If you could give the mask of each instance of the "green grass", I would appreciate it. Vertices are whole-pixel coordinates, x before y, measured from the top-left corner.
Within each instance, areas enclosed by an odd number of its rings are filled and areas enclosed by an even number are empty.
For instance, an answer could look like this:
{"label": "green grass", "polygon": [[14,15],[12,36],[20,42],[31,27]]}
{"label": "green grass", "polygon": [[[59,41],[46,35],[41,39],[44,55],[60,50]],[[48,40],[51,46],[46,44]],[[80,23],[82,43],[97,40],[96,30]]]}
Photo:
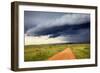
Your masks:
{"label": "green grass", "polygon": [[77,59],[83,59],[90,58],[90,44],[53,44],[51,45],[47,44],[45,45],[32,45],[24,46],[24,61],[39,61],[46,60],[50,57],[57,53],[62,51],[67,48],[71,48]]}

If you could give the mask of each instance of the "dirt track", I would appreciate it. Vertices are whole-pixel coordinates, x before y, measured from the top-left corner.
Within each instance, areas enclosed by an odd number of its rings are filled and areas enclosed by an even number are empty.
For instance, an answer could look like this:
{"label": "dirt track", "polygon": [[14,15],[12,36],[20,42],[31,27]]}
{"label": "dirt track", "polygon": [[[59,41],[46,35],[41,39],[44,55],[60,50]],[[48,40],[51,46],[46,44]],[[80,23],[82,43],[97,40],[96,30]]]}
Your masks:
{"label": "dirt track", "polygon": [[75,59],[76,58],[74,54],[70,48],[67,48],[61,52],[58,53],[48,59],[49,60],[66,60]]}

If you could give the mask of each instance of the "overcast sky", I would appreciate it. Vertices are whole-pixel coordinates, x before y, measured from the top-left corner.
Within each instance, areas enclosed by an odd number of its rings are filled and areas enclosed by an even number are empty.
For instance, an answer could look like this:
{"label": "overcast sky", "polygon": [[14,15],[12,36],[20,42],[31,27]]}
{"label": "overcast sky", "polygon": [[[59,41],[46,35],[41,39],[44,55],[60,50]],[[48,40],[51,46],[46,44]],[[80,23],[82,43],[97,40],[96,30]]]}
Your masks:
{"label": "overcast sky", "polygon": [[24,33],[26,37],[28,36],[35,37],[48,36],[48,39],[53,38],[51,39],[59,38],[59,37],[63,39],[60,39],[60,40],[68,42],[89,42],[90,40],[90,14],[74,13],[68,13],[52,12],[47,12],[31,11],[24,11]]}

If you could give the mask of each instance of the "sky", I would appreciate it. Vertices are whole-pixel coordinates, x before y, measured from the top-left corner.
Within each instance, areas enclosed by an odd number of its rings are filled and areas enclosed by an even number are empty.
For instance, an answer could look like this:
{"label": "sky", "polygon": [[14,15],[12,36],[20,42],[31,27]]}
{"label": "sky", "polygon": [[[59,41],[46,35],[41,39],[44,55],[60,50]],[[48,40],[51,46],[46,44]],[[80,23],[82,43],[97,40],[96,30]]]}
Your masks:
{"label": "sky", "polygon": [[24,11],[24,29],[25,41],[25,45],[40,44],[46,44],[61,43],[72,43],[89,42],[90,40],[90,14],[82,13],[69,13],[65,12],[67,13],[55,12],[49,12],[33,11]]}

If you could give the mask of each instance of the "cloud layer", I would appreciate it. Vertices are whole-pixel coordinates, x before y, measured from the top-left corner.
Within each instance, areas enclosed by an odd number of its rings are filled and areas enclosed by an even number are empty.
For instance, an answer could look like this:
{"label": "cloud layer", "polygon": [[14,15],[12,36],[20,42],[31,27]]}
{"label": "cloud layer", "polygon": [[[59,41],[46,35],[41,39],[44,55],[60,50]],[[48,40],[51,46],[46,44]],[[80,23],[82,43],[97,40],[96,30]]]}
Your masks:
{"label": "cloud layer", "polygon": [[24,29],[24,34],[28,36],[34,36],[36,37],[41,36],[49,36],[49,38],[53,38],[62,37],[63,42],[64,41],[77,42],[89,42],[90,40],[90,16],[89,14],[75,13],[66,13],[50,12],[45,12],[29,11],[25,11],[24,14],[24,18],[25,16],[24,21],[25,25],[24,27],[25,31]]}

